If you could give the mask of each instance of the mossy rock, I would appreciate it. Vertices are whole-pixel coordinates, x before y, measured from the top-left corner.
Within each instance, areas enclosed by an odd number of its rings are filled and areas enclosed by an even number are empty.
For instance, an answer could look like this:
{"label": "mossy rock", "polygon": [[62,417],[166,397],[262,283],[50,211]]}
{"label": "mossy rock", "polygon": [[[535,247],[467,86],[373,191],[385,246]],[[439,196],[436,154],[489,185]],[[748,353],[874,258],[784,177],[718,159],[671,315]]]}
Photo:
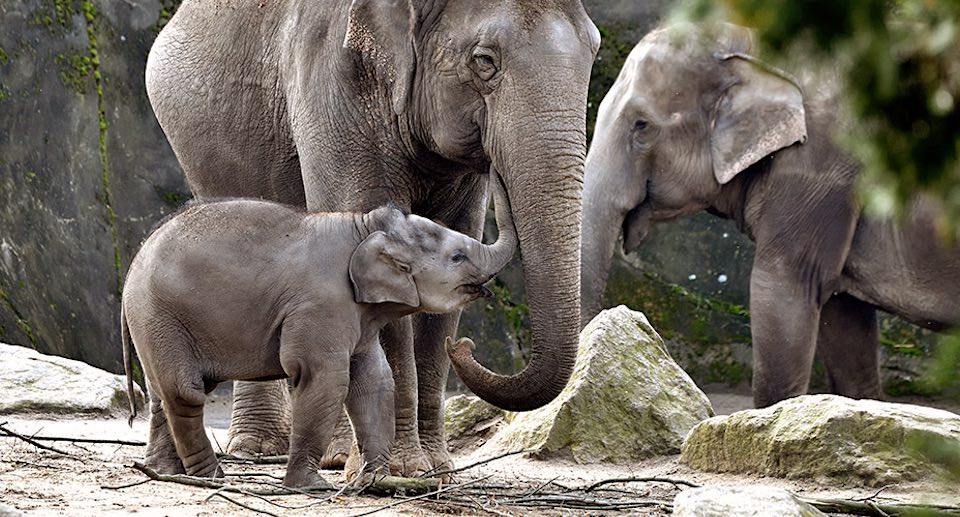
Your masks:
{"label": "mossy rock", "polygon": [[921,447],[933,443],[956,448],[960,447],[960,416],[950,412],[926,407],[866,400],[855,400],[833,395],[808,395],[786,400],[768,408],[742,411],[730,415],[711,418],[693,428],[683,443],[681,461],[694,468],[707,471],[744,473],[785,478],[811,478],[826,483],[859,486],[875,486],[933,478],[944,472],[933,457],[921,452]]}
{"label": "mossy rock", "polygon": [[686,433],[698,422],[713,415],[711,404],[689,377],[671,358],[660,337],[642,314],[621,306],[600,313],[582,332],[574,371],[568,385],[555,400],[538,410],[516,414],[508,426],[494,436],[479,452],[488,455],[517,450],[531,450],[530,455],[538,458],[561,457],[584,463],[614,462],[625,463],[656,456],[677,453]]}
{"label": "mossy rock", "polygon": [[445,401],[444,418],[444,425],[448,442],[448,448],[452,451],[462,451],[475,448],[483,443],[499,429],[504,423],[507,412],[492,405],[474,396],[460,394],[449,398]]}

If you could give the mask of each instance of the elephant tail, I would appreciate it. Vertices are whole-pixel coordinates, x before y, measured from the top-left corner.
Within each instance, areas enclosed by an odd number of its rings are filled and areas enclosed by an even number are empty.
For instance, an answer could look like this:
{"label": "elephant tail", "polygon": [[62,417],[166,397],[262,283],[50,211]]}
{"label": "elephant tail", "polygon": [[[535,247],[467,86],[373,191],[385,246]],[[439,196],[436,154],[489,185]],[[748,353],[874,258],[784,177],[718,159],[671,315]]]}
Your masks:
{"label": "elephant tail", "polygon": [[137,415],[137,411],[133,386],[132,367],[132,341],[127,320],[124,312],[123,305],[121,302],[121,310],[120,314],[121,324],[121,332],[124,366],[124,370],[127,380],[127,392],[131,415],[128,419],[128,425],[132,427],[133,421]]}

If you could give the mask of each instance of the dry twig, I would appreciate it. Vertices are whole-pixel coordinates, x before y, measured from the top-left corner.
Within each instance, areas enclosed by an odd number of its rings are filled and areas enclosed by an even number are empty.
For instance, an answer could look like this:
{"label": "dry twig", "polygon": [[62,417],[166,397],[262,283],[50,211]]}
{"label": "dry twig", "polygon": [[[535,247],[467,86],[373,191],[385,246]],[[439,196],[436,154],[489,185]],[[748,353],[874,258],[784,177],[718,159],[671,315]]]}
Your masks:
{"label": "dry twig", "polygon": [[643,482],[663,482],[673,484],[674,486],[683,485],[690,487],[697,488],[701,486],[695,483],[681,479],[677,479],[664,477],[631,477],[627,478],[616,478],[599,481],[582,490],[585,492],[590,492],[604,485],[618,483]]}
{"label": "dry twig", "polygon": [[49,446],[40,443],[31,438],[25,436],[15,432],[5,427],[5,423],[0,424],[0,432],[1,432],[10,437],[17,438],[38,448],[54,452],[66,456],[75,456],[68,452]]}

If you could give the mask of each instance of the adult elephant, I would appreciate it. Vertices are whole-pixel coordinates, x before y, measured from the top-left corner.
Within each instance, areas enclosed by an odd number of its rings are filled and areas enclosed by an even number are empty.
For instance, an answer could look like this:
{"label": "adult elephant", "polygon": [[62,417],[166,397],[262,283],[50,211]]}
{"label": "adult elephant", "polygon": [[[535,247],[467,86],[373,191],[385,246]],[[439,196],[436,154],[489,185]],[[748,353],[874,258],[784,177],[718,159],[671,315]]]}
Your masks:
{"label": "adult elephant", "polygon": [[815,350],[820,351],[834,392],[857,398],[880,398],[879,384],[876,309],[882,309],[932,329],[960,325],[960,251],[938,244],[934,222],[938,211],[931,200],[917,200],[903,224],[864,217],[856,201],[855,188],[859,164],[835,145],[831,138],[841,127],[835,94],[809,94],[836,90],[830,84],[813,82],[804,90],[793,77],[752,57],[752,34],[744,28],[726,25],[710,30],[684,25],[651,32],[632,51],[614,85],[601,103],[594,137],[586,163],[582,259],[583,322],[598,312],[616,241],[622,231],[625,250],[640,246],[653,223],[704,210],[732,220],[757,244],[749,288],[754,369],[753,388],[755,405],[762,407],[806,392]]}
{"label": "adult elephant", "polygon": [[[186,0],[159,35],[148,58],[146,83],[150,101],[195,194],[200,197],[241,196],[267,198],[320,211],[369,210],[389,202],[475,237],[482,232],[488,172],[493,169],[503,177],[518,232],[533,335],[532,357],[522,372],[512,376],[497,375],[476,363],[470,354],[454,354],[454,366],[464,383],[480,397],[507,410],[532,410],[552,400],[566,384],[573,366],[579,327],[579,255],[582,176],[585,153],[585,109],[590,70],[599,45],[599,33],[578,0],[391,0],[271,1]],[[406,318],[380,335],[396,380],[397,437],[392,472],[409,476],[450,465],[442,424],[443,392],[450,363],[442,345],[446,336],[455,334],[460,314]],[[286,449],[286,386],[238,383],[235,389],[230,451],[281,453]]]}

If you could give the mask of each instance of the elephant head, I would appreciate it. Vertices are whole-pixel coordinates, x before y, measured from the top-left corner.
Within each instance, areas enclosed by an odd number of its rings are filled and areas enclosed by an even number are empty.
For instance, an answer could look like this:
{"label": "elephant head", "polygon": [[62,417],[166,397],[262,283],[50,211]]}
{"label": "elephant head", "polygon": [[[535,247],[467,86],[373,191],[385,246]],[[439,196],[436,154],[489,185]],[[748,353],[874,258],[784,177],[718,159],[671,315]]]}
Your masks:
{"label": "elephant head", "polygon": [[653,222],[667,220],[715,206],[723,189],[735,189],[739,174],[778,150],[806,139],[805,114],[801,89],[791,76],[752,57],[753,37],[747,29],[730,25],[707,27],[683,25],[658,29],[644,37],[631,53],[617,79],[600,105],[594,138],[585,165],[582,265],[582,324],[586,324],[599,311],[616,241],[622,230],[625,252],[642,244]]}
{"label": "elephant head", "polygon": [[353,0],[345,46],[358,50],[388,81],[390,105],[403,134],[411,135],[405,144],[435,171],[467,166],[482,174],[489,166],[502,177],[516,225],[529,304],[533,341],[530,362],[522,372],[512,376],[497,375],[461,354],[451,358],[463,382],[480,397],[500,407],[515,410],[530,410],[544,405],[559,394],[572,373],[579,332],[579,258],[582,178],[586,151],[585,134],[586,97],[592,63],[599,46],[599,32],[588,17],[580,0],[496,0],[488,3],[471,0]]}
{"label": "elephant head", "polygon": [[451,312],[478,298],[493,295],[484,285],[507,265],[512,258],[517,244],[517,238],[505,192],[496,178],[493,182],[495,203],[499,234],[496,243],[488,245],[420,216],[403,214],[398,208],[384,207],[373,211],[365,216],[368,227],[377,228],[360,243],[350,259],[349,272],[357,303],[398,303],[423,312],[434,313]]}

